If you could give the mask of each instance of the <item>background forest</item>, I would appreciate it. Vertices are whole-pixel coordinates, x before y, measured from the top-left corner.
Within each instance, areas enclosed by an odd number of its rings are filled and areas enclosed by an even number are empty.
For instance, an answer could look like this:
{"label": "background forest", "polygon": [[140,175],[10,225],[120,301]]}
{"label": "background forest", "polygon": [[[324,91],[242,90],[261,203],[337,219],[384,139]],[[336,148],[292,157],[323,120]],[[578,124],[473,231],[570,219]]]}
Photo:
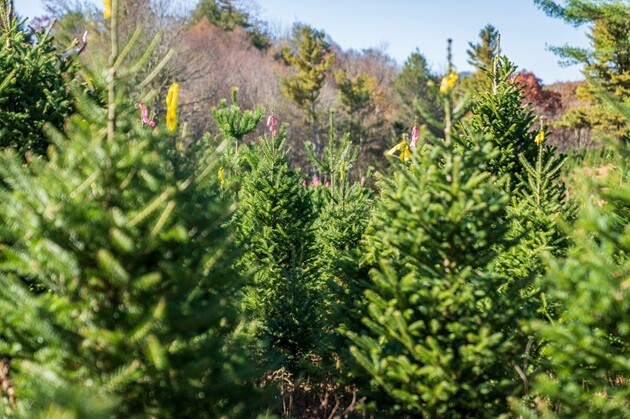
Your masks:
{"label": "background forest", "polygon": [[201,0],[194,7],[163,0],[105,0],[101,9],[88,2],[45,0],[47,14],[28,24],[15,13],[13,1],[0,0],[0,291],[0,410],[8,417],[77,418],[124,417],[630,417],[630,190],[628,183],[630,124],[630,4],[621,0],[533,0],[546,14],[575,25],[589,25],[590,48],[555,47],[559,57],[584,64],[584,81],[543,86],[534,73],[523,71],[502,54],[498,30],[488,23],[468,45],[469,62],[477,71],[461,74],[452,65],[451,40],[445,40],[445,72],[434,71],[418,48],[400,67],[381,50],[343,51],[325,32],[298,22],[286,35],[272,32],[251,1]]}

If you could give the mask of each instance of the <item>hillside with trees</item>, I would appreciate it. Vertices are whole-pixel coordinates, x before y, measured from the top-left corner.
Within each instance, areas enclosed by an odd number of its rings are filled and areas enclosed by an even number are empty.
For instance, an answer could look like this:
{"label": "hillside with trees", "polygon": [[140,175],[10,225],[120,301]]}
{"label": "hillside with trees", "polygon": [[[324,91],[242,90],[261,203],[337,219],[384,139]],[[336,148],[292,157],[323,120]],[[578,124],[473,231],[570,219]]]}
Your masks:
{"label": "hillside with trees", "polygon": [[[437,134],[431,123],[443,117],[441,106],[429,85],[437,83],[443,75],[429,66],[419,46],[400,66],[384,52],[376,48],[359,51],[341,49],[327,34],[306,24],[296,23],[291,31],[272,33],[268,24],[258,18],[258,8],[254,0],[206,0],[192,7],[170,2],[133,2],[122,12],[120,28],[127,37],[139,26],[141,33],[135,48],[139,55],[158,31],[163,33],[149,62],[155,64],[169,51],[173,56],[150,87],[163,93],[172,79],[177,79],[182,89],[181,111],[196,136],[218,129],[206,112],[224,98],[229,98],[234,87],[238,88],[239,103],[246,107],[262,104],[282,115],[292,138],[300,138],[298,142],[287,140],[298,165],[305,167],[310,165],[302,143],[310,140],[320,151],[327,132],[326,123],[329,109],[336,109],[338,129],[349,134],[361,150],[358,166],[364,171],[370,166],[382,168],[384,151],[396,143],[396,139],[416,123]],[[569,83],[559,83],[555,86],[543,86],[535,74],[523,69],[514,78],[524,85],[526,102],[532,104],[537,115],[547,117],[557,134],[551,141],[562,150],[594,144],[590,136],[591,128],[569,123],[574,105],[587,103]],[[90,32],[90,47],[78,58],[87,63],[106,55],[107,41],[103,37],[100,13],[91,3],[78,4],[61,0],[46,0],[48,15],[35,21],[41,24],[57,19],[53,29],[61,50],[82,37],[85,30]],[[489,23],[480,30],[478,39],[468,43],[469,62],[477,71],[467,74],[462,83],[463,90],[488,88],[485,71],[492,66],[492,59],[500,49],[499,32]],[[319,64],[312,63],[314,72],[310,74],[310,64],[304,59],[321,55]],[[163,104],[157,101],[147,104],[156,112],[164,112]],[[562,101],[553,93],[558,90],[564,90]],[[146,17],[137,23],[135,18],[139,13]],[[260,129],[252,137],[261,134]]]}

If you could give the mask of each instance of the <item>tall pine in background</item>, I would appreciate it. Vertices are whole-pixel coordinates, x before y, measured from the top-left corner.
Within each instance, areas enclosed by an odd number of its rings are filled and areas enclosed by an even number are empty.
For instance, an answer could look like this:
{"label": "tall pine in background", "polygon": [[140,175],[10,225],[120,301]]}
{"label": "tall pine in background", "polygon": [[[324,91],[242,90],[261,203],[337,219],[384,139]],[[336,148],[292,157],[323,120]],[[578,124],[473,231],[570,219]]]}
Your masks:
{"label": "tall pine in background", "polygon": [[436,90],[431,88],[431,84],[435,85],[440,80],[432,73],[426,58],[417,48],[406,60],[394,82],[394,89],[401,102],[397,115],[397,124],[401,127],[401,131],[405,130],[415,121],[422,125],[427,125],[434,135],[440,136],[441,130],[435,127],[432,121],[443,121],[443,111]]}
{"label": "tall pine in background", "polygon": [[477,69],[469,79],[466,79],[466,83],[475,90],[479,92],[489,90],[492,86],[492,80],[487,77],[487,73],[492,73],[495,59],[499,52],[500,46],[500,36],[498,31],[492,24],[488,24],[480,30],[479,35],[480,39],[478,43],[469,42],[469,49],[467,49],[468,63]]}
{"label": "tall pine in background", "polygon": [[292,36],[294,47],[286,46],[282,47],[282,58],[293,67],[295,73],[280,80],[282,88],[282,94],[290,101],[296,105],[303,115],[305,124],[310,130],[310,140],[314,143],[316,155],[320,154],[323,146],[323,142],[320,136],[320,128],[321,112],[319,108],[320,94],[324,85],[326,75],[333,63],[334,57],[330,50],[330,45],[326,42],[324,33],[304,24],[296,24],[293,29]]}
{"label": "tall pine in background", "polygon": [[[172,146],[177,135],[176,86],[169,96],[167,130],[160,121],[155,129],[142,122],[137,106],[126,99],[130,93],[119,84],[117,74],[128,74],[129,66],[124,58],[127,47],[119,51],[116,26],[117,0],[113,0],[110,17],[112,54],[108,71],[96,71],[92,74],[107,73],[108,107],[102,108],[83,95],[77,99],[78,114],[69,120],[66,133],[49,132],[55,144],[46,160],[38,157],[25,166],[16,151],[1,156],[2,201],[0,215],[3,221],[0,272],[1,289],[0,354],[10,361],[17,402],[9,406],[12,411],[31,417],[39,411],[92,417],[108,407],[115,416],[250,416],[256,407],[247,366],[252,364],[237,330],[241,323],[234,298],[242,284],[242,278],[232,267],[236,253],[231,236],[222,226],[230,216],[229,203],[222,198],[216,174],[218,162],[215,151],[209,148],[202,155],[188,156]],[[82,394],[112,401],[110,406],[94,399],[88,412]],[[177,168],[177,161],[190,159],[199,163]]]}
{"label": "tall pine in background", "polygon": [[342,114],[340,126],[352,142],[358,146],[359,154],[356,158],[362,160],[364,170],[373,158],[370,148],[377,144],[374,133],[382,130],[385,125],[384,114],[378,104],[384,100],[384,95],[377,78],[373,75],[362,73],[352,77],[344,70],[338,70],[335,74],[335,78],[339,91],[338,98]]}

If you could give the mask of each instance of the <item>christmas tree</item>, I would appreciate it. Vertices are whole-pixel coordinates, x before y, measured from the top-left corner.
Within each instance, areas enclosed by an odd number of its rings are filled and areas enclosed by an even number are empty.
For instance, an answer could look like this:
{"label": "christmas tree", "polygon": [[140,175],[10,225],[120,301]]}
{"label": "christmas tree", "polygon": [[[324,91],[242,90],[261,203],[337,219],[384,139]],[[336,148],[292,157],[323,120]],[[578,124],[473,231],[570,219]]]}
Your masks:
{"label": "christmas tree", "polygon": [[523,106],[523,95],[522,88],[511,80],[516,67],[505,57],[495,58],[495,67],[486,71],[486,76],[492,80],[492,88],[479,93],[473,102],[472,115],[469,122],[470,129],[483,134],[492,141],[495,148],[499,151],[499,155],[490,162],[489,170],[500,176],[507,174],[512,189],[519,181],[518,176],[526,176],[525,170],[520,163],[519,158],[520,154],[528,163],[533,164],[536,159],[538,152],[535,140],[536,132],[531,129],[535,119],[533,112],[529,106]]}
{"label": "christmas tree", "polygon": [[[537,412],[547,416],[554,414],[573,417],[627,417],[630,413],[630,388],[628,384],[630,373],[630,321],[630,190],[628,183],[630,153],[626,145],[618,144],[616,162],[605,176],[599,179],[585,179],[586,185],[581,195],[585,204],[570,235],[575,244],[566,257],[553,260],[544,283],[558,306],[556,319],[550,323],[540,321],[533,324],[538,336],[546,342],[543,352],[547,360],[546,369],[539,374],[533,385]],[[630,114],[630,109],[625,105],[626,119]],[[521,413],[534,414],[530,411]]]}
{"label": "christmas tree", "polygon": [[[0,174],[3,184],[0,217],[3,221],[0,275],[1,289],[0,354],[9,359],[16,400],[7,404],[10,410],[30,417],[47,412],[93,416],[108,411],[115,416],[250,416],[256,407],[249,368],[252,364],[239,330],[242,325],[234,298],[243,284],[242,276],[232,268],[237,251],[233,239],[223,226],[230,216],[230,203],[222,198],[219,180],[214,176],[218,168],[217,152],[211,148],[190,157],[184,148],[172,146],[177,138],[177,84],[168,91],[166,124],[149,120],[145,112],[126,99],[130,94],[118,80],[133,66],[124,61],[125,48],[119,53],[116,27],[117,1],[113,0],[110,17],[112,53],[107,80],[108,103],[105,109],[81,94],[77,99],[78,113],[67,122],[66,132],[50,131],[53,146],[47,160],[37,157],[25,166],[17,152],[3,153]],[[176,164],[183,159],[199,162],[182,168]],[[84,403],[81,394],[93,395]]]}
{"label": "christmas tree", "polygon": [[295,376],[306,370],[311,356],[319,340],[321,321],[321,296],[322,288],[313,269],[314,248],[313,223],[315,217],[309,191],[303,187],[301,175],[293,169],[285,144],[285,129],[276,130],[276,116],[270,118],[272,132],[242,152],[242,158],[249,170],[242,175],[238,201],[238,208],[232,223],[239,241],[244,247],[244,253],[238,264],[239,268],[253,273],[253,284],[245,290],[244,305],[259,325],[259,338],[267,340],[271,349],[270,353],[276,352],[279,363]]}
{"label": "christmas tree", "polygon": [[500,153],[490,141],[463,128],[452,116],[460,115],[452,105],[452,93],[458,77],[452,70],[442,81],[440,89],[445,107],[444,139],[430,143],[414,142],[401,152],[401,166],[391,179],[384,178],[380,186],[381,195],[365,239],[366,262],[374,265],[370,273],[371,283],[364,294],[367,304],[364,330],[350,333],[353,355],[372,378],[372,385],[387,393],[394,412],[432,417],[496,415],[509,411],[507,396],[520,392],[521,382],[513,367],[525,350],[527,338],[513,332],[518,329],[519,314],[510,294],[500,292],[504,279],[493,270],[498,254],[509,249],[513,242],[506,237],[510,226],[505,212],[509,197],[506,191],[506,176],[499,177],[490,170]]}
{"label": "christmas tree", "polygon": [[72,58],[67,58],[57,51],[49,29],[41,29],[32,34],[27,34],[13,15],[12,2],[0,1],[0,44],[4,46],[0,54],[0,120],[0,147],[12,147],[23,153],[29,151],[44,155],[50,142],[44,131],[44,127],[49,124],[60,129],[66,117],[73,112],[73,107],[70,83],[75,71]]}

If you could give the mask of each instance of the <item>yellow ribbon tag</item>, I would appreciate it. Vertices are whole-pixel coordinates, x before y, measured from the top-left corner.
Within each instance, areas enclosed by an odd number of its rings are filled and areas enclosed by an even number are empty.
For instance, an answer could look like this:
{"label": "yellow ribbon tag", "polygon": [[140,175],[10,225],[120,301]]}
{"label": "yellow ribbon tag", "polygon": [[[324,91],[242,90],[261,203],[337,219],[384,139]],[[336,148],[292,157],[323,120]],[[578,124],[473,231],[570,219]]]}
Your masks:
{"label": "yellow ribbon tag", "polygon": [[398,151],[400,151],[399,157],[401,161],[405,162],[411,159],[411,154],[409,145],[406,140],[402,140],[402,141],[392,148],[385,153],[388,156],[392,156]]}

